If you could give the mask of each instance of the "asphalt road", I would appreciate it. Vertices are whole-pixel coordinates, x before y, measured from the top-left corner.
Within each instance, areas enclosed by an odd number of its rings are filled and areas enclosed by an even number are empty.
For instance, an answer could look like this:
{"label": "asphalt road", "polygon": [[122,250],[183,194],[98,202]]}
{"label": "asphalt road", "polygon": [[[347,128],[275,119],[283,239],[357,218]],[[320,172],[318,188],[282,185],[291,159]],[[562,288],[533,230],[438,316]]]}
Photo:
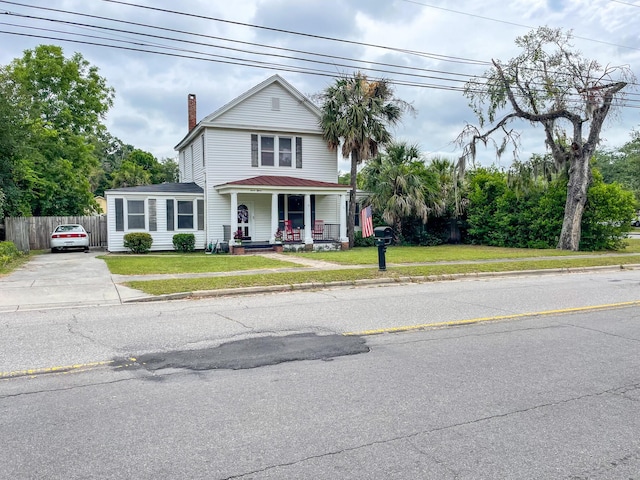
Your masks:
{"label": "asphalt road", "polygon": [[613,272],[330,290],[189,301],[3,313],[0,317],[0,479],[158,478],[255,479],[377,478],[490,479],[640,479],[640,271]]}

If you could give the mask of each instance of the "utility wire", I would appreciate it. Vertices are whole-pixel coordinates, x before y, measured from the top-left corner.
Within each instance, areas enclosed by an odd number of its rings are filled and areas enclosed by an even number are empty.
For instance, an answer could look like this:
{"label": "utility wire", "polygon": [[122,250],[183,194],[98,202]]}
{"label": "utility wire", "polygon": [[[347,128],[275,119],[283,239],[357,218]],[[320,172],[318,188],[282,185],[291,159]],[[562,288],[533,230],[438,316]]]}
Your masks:
{"label": "utility wire", "polygon": [[[164,46],[159,44],[152,45],[132,41],[131,43],[138,46],[159,48],[179,51],[199,55],[203,55],[213,58],[225,59],[221,63],[242,64],[237,62],[250,62],[245,65],[261,66],[259,68],[276,68],[281,71],[289,71],[299,73],[305,73],[335,76],[335,72],[329,72],[321,70],[295,66],[286,69],[281,65],[256,60],[205,53],[181,48]],[[92,25],[82,24],[75,22],[59,20],[7,12],[5,13],[24,18],[56,22],[77,26],[111,31],[177,42],[182,42],[215,48],[222,48],[252,55],[267,55],[264,53],[214,45],[162,36]],[[316,61],[304,58],[273,54],[268,54],[272,56],[297,61],[319,63],[336,67],[365,70],[395,75],[405,76],[450,82],[463,82],[462,80],[426,75],[413,74],[353,65],[337,64],[333,62]],[[145,27],[172,31],[190,35],[197,35],[190,32],[163,28],[134,22],[116,20],[114,19],[43,7],[31,7],[68,14],[79,15],[111,21]],[[465,87],[458,87],[403,81],[396,79],[387,79],[396,85],[417,86],[447,90],[463,91]],[[447,72],[376,62],[367,62],[370,64],[388,66],[395,68],[407,69],[417,71],[435,72],[450,75],[469,77],[468,75],[451,72]],[[63,41],[69,41],[106,47],[110,45],[64,39],[56,39]],[[29,7],[31,6],[20,3],[0,0],[0,2]],[[339,58],[354,62],[364,62],[361,60],[355,60],[344,57],[326,56],[333,58]],[[113,0],[103,0],[114,3],[137,6],[129,3]],[[115,41],[108,38],[94,36],[97,40]],[[186,55],[179,55],[184,58],[205,59]],[[306,54],[320,56],[325,56],[311,52],[301,52]],[[57,33],[64,33],[72,35],[80,35],[52,30],[48,30]],[[138,50],[148,53],[159,53],[146,50]],[[226,41],[229,41],[220,37],[209,37]],[[272,47],[259,44],[253,44],[268,48]],[[43,36],[34,36],[39,39]]]}

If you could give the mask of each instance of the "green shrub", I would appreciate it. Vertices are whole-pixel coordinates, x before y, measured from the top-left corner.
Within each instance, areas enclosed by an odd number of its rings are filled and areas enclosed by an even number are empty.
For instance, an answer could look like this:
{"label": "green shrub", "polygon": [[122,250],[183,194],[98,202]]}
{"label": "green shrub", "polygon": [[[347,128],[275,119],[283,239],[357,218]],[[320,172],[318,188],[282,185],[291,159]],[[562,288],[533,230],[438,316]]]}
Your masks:
{"label": "green shrub", "polygon": [[132,253],[146,253],[150,250],[153,240],[150,234],[145,232],[138,232],[136,233],[129,233],[124,236],[124,246],[130,249]]}
{"label": "green shrub", "polygon": [[0,244],[0,267],[5,267],[8,263],[22,255],[22,253],[18,250],[13,242],[9,241],[2,241]]}
{"label": "green shrub", "polygon": [[175,234],[172,239],[173,244],[175,251],[186,252],[193,252],[195,249],[195,235],[191,233],[183,233],[179,234]]}
{"label": "green shrub", "polygon": [[605,184],[600,173],[594,169],[593,176],[593,182],[588,191],[588,195],[582,222],[582,232],[580,244],[580,250],[616,250],[624,247],[627,234],[631,229],[631,221],[635,215],[635,199],[632,192],[624,189],[619,183]]}
{"label": "green shrub", "polygon": [[371,247],[375,245],[375,239],[373,236],[364,238],[362,236],[362,232],[360,231],[355,231],[354,234],[354,247]]}

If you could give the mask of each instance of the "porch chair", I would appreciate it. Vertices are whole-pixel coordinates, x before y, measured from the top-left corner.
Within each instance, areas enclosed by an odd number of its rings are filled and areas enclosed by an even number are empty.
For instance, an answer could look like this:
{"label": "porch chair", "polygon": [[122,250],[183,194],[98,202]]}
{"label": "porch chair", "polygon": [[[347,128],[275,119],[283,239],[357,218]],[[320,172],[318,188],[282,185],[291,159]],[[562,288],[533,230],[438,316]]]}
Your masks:
{"label": "porch chair", "polygon": [[286,241],[300,241],[300,230],[298,229],[294,229],[292,226],[292,221],[290,220],[284,220],[285,233],[285,237]]}
{"label": "porch chair", "polygon": [[322,240],[323,238],[324,226],[324,221],[322,220],[315,220],[314,223],[312,231],[312,238],[315,240]]}

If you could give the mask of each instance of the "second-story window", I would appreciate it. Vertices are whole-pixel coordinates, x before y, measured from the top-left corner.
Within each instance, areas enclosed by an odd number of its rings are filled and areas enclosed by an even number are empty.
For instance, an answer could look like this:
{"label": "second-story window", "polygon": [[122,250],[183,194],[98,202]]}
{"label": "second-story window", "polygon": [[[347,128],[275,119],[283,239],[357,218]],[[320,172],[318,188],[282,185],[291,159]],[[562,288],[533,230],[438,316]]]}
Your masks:
{"label": "second-story window", "polygon": [[261,136],[261,166],[274,166],[274,155],[275,141],[275,137],[271,136]]}
{"label": "second-story window", "polygon": [[279,165],[281,167],[292,167],[292,139],[285,137],[278,137]]}
{"label": "second-story window", "polygon": [[271,167],[275,166],[289,168],[293,167],[298,168],[302,168],[302,137],[294,137],[251,134],[251,166],[254,167],[262,166]]}

